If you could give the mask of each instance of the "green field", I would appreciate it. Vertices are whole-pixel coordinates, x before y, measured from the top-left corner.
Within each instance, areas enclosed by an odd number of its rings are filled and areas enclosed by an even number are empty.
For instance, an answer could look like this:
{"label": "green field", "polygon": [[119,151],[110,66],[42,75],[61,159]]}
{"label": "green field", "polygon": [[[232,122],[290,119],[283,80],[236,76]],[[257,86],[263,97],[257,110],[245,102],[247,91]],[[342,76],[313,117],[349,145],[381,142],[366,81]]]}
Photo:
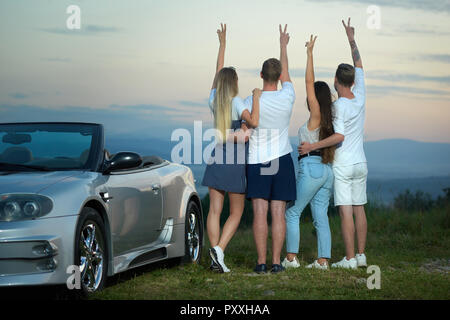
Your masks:
{"label": "green field", "polygon": [[[301,218],[301,251],[299,255],[302,268],[291,270],[275,275],[256,275],[252,271],[256,261],[256,253],[251,230],[247,226],[251,218],[250,209],[246,209],[242,225],[231,242],[226,252],[225,261],[232,272],[228,274],[217,274],[209,270],[209,262],[207,236],[200,265],[179,265],[177,261],[156,264],[121,274],[109,279],[107,287],[101,292],[94,295],[92,299],[240,299],[412,299],[450,299],[450,206],[435,208],[425,211],[407,212],[394,209],[372,207],[368,205],[367,212],[369,229],[367,250],[368,264],[380,266],[381,272],[381,289],[368,290],[366,283],[367,270],[309,270],[302,267],[314,260],[316,253],[316,239],[313,225],[308,214]],[[340,260],[344,253],[343,243],[341,237],[339,216],[331,213],[330,222],[333,239],[332,262]],[[271,258],[269,251],[268,262]]]}

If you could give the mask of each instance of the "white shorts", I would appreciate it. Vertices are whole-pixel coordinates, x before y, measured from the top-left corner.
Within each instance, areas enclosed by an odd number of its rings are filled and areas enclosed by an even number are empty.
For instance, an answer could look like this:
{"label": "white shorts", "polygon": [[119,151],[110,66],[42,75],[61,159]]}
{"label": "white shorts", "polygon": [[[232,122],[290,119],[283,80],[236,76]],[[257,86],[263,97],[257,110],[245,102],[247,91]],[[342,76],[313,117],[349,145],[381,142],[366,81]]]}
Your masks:
{"label": "white shorts", "polygon": [[334,198],[335,206],[346,205],[363,205],[367,203],[367,195],[366,190],[368,170],[367,167],[367,163],[359,163],[354,165],[333,167],[335,177],[334,190]]}

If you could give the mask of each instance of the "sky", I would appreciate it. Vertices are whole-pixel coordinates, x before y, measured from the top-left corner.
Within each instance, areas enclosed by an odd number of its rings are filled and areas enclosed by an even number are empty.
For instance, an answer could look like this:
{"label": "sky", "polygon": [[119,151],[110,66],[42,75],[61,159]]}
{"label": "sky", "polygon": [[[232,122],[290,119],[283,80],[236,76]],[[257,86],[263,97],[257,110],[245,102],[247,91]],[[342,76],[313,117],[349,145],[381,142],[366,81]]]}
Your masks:
{"label": "sky", "polygon": [[[212,126],[212,116],[207,106],[207,100],[215,70],[218,46],[216,31],[221,22],[228,23],[228,35],[225,65],[237,67],[240,95],[243,99],[256,87],[262,87],[259,71],[265,59],[279,56],[278,24],[287,23],[291,38],[288,48],[290,70],[297,97],[290,123],[290,136],[296,136],[298,128],[308,119],[304,81],[306,54],[304,45],[310,34],[318,35],[315,50],[316,79],[326,81],[332,89],[335,69],[340,62],[352,63],[350,51],[341,20],[351,16],[364,66],[367,86],[365,141],[400,138],[429,142],[450,142],[450,1],[383,0],[379,1],[280,0],[228,1],[205,0],[180,1],[125,0],[1,0],[0,5],[0,122],[27,121],[85,121],[103,123],[109,134],[136,135],[170,140],[171,132],[178,128],[193,129],[193,121],[203,121],[204,128]],[[77,4],[81,10],[81,30],[68,30],[66,8]],[[380,11],[380,29],[368,28],[367,21],[372,17],[367,8],[376,4]]]}

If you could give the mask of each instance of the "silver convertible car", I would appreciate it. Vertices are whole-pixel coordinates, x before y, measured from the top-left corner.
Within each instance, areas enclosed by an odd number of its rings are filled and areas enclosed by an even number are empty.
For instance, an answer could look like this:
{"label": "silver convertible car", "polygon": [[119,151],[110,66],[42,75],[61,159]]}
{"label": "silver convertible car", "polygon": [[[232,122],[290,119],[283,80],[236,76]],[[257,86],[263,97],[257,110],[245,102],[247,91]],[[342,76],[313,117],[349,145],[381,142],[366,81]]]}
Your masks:
{"label": "silver convertible car", "polygon": [[87,294],[101,289],[107,277],[135,267],[170,258],[179,257],[184,261],[196,263],[200,260],[203,242],[203,219],[200,199],[196,191],[192,171],[185,166],[167,161],[155,156],[143,156],[130,152],[120,152],[112,155],[104,148],[104,131],[102,125],[85,123],[0,123],[0,286],[14,286],[52,284],[66,284],[71,288],[76,288]]}

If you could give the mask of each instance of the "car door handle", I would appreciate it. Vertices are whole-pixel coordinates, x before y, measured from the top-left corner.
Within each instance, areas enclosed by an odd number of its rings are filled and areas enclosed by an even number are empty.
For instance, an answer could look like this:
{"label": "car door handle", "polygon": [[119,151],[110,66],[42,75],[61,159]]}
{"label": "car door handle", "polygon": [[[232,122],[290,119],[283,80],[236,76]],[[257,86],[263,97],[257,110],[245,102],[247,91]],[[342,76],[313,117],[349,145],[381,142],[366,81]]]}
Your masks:
{"label": "car door handle", "polygon": [[104,202],[106,203],[110,200],[114,198],[113,197],[108,195],[110,194],[107,192],[100,192],[100,195]]}
{"label": "car door handle", "polygon": [[161,187],[159,184],[153,184],[151,188],[155,195],[156,194],[159,192],[159,191]]}

